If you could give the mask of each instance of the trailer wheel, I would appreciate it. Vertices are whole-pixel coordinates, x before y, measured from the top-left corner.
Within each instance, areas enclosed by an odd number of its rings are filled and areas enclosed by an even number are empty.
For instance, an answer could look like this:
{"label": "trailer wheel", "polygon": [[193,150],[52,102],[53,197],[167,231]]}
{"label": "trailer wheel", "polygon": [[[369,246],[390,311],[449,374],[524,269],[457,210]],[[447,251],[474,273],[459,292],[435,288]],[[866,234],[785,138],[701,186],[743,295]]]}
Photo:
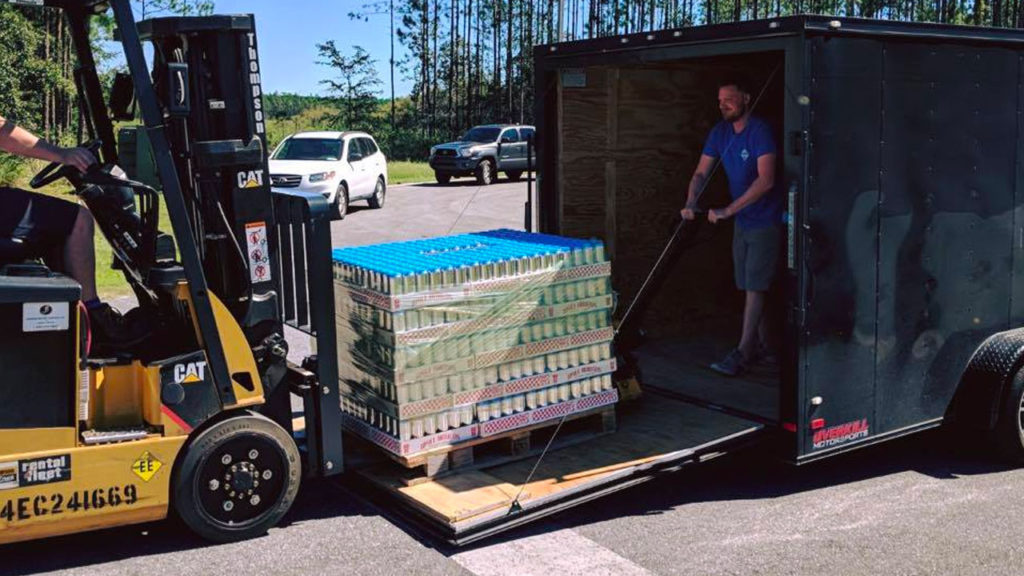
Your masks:
{"label": "trailer wheel", "polygon": [[994,432],[995,436],[994,441],[1000,455],[1009,462],[1017,465],[1024,464],[1024,369],[1016,373],[1007,392]]}
{"label": "trailer wheel", "polygon": [[187,447],[173,478],[173,493],[174,509],[185,524],[203,538],[217,542],[230,542],[250,538],[264,533],[278,522],[289,509],[297,494],[301,476],[300,456],[295,443],[285,430],[269,419],[253,413],[246,413],[216,423],[196,437]]}
{"label": "trailer wheel", "polygon": [[490,185],[494,180],[495,171],[494,168],[494,162],[489,159],[483,159],[478,165],[475,171],[476,180],[479,185]]}

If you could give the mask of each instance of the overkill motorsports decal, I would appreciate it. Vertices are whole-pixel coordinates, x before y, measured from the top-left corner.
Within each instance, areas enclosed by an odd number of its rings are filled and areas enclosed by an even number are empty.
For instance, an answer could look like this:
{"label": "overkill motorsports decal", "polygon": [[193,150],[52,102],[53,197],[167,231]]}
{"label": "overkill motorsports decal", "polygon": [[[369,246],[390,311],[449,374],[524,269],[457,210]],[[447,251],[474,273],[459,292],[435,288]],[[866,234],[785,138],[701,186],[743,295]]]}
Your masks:
{"label": "overkill motorsports decal", "polygon": [[870,432],[867,418],[861,420],[846,423],[819,430],[814,433],[812,443],[814,449],[821,449],[841,445],[856,440],[867,437]]}

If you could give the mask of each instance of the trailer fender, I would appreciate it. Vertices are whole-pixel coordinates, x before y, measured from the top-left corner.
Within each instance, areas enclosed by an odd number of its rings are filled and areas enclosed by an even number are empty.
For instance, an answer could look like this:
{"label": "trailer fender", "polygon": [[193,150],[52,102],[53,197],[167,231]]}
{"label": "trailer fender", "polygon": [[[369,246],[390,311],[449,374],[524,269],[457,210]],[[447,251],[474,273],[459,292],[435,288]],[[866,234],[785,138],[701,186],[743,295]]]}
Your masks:
{"label": "trailer fender", "polygon": [[953,422],[976,429],[991,430],[995,428],[1008,389],[1024,364],[1024,329],[1016,329],[994,334],[985,340],[973,354],[962,376],[948,415]]}

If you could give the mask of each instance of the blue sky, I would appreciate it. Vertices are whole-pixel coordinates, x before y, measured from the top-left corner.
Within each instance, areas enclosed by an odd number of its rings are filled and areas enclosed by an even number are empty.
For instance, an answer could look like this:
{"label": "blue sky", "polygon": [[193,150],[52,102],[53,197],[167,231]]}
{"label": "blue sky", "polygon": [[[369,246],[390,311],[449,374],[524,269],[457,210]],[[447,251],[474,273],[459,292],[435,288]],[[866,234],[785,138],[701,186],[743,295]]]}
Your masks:
{"label": "blue sky", "polygon": [[[255,14],[264,88],[267,92],[292,92],[302,94],[324,94],[324,88],[317,83],[331,74],[329,67],[316,64],[317,56],[316,44],[331,40],[346,54],[351,54],[353,45],[361,45],[375,59],[379,77],[382,82],[380,96],[387,97],[390,93],[388,62],[390,48],[389,37],[389,21],[387,13],[371,17],[369,22],[351,20],[348,16],[349,12],[360,11],[367,0],[215,0],[215,12],[225,14]],[[396,96],[408,95],[412,88],[412,81],[403,79],[396,65]],[[396,40],[396,62],[404,56],[401,44]],[[396,26],[400,18],[396,14]]]}

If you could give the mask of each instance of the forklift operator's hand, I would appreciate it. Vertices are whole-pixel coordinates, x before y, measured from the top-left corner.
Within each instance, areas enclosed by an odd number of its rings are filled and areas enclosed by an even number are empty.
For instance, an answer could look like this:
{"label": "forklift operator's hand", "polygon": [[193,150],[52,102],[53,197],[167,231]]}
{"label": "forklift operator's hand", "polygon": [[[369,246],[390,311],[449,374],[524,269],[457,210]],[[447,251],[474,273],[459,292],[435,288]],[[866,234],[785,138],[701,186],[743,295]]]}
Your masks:
{"label": "forklift operator's hand", "polygon": [[729,218],[730,214],[728,213],[728,209],[711,209],[708,213],[708,221],[714,224],[718,222]]}
{"label": "forklift operator's hand", "polygon": [[90,166],[96,163],[96,158],[90,151],[84,148],[64,148],[59,151],[60,159],[60,163],[65,165],[74,167],[84,174]]}

